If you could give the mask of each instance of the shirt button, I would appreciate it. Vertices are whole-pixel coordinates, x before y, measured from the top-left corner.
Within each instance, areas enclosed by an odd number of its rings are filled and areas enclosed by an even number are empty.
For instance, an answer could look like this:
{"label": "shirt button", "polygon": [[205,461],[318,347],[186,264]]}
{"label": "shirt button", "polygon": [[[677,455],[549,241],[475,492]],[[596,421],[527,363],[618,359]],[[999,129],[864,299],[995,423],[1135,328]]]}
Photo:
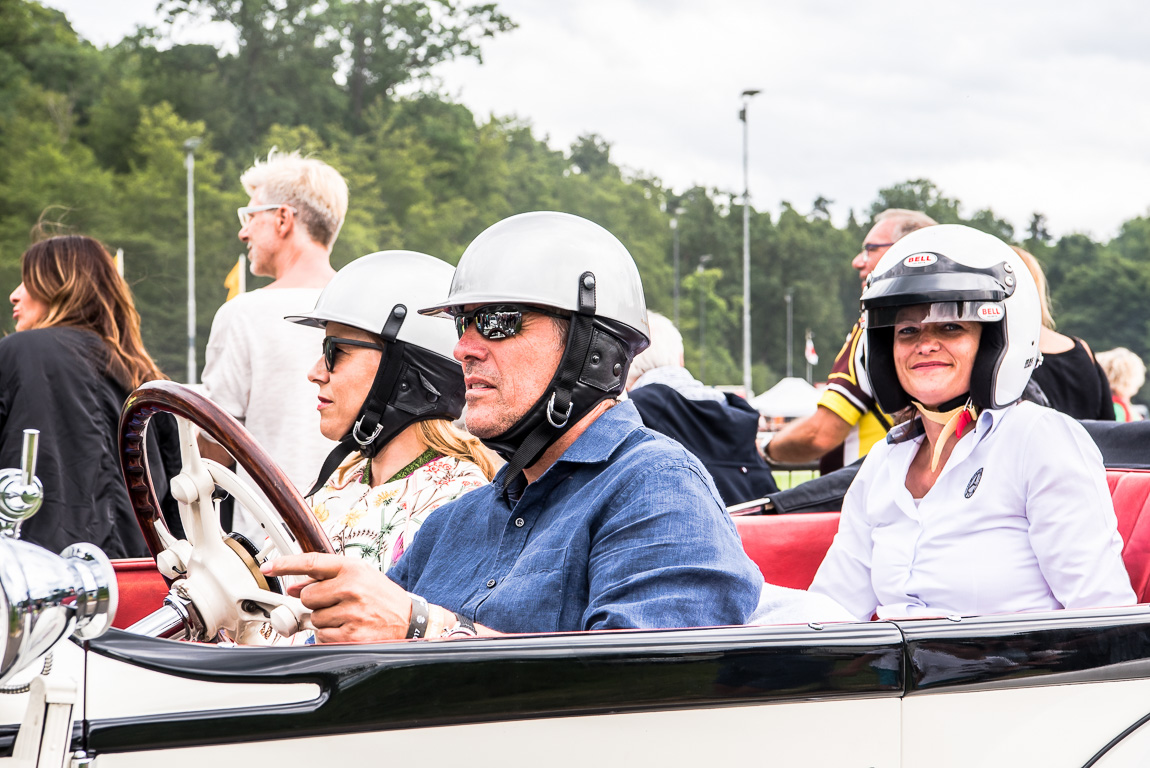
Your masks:
{"label": "shirt button", "polygon": [[525,524],[525,520],[521,517],[515,519],[514,523],[517,528],[522,528]]}
{"label": "shirt button", "polygon": [[497,585],[495,584],[497,583],[495,579],[491,579],[486,582],[487,589],[488,588],[493,588]]}

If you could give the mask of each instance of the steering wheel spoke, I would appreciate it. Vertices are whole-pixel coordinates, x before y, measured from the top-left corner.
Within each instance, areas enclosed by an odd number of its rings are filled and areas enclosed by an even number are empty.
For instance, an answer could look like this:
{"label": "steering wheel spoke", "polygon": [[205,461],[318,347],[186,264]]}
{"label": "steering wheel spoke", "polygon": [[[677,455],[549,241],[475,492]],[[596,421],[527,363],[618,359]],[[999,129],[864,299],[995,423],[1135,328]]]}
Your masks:
{"label": "steering wheel spoke", "polygon": [[[239,423],[209,399],[171,382],[149,382],[131,394],[121,414],[120,439],[123,472],[129,495],[146,540],[164,576],[174,580],[170,600],[179,599],[195,616],[187,628],[190,639],[209,640],[223,630],[239,642],[266,643],[274,630],[286,635],[308,627],[307,612],[298,600],[287,596],[259,572],[259,564],[271,553],[332,552],[331,543],[294,486]],[[143,442],[148,419],[158,411],[173,413],[178,420],[183,469],[171,482],[188,540],[175,540],[164,525],[148,471]],[[268,537],[268,544],[240,541],[225,534],[220,525],[219,506],[212,494],[218,484],[254,515]],[[252,478],[267,502],[234,472],[200,455],[196,438],[196,426],[229,451]]]}

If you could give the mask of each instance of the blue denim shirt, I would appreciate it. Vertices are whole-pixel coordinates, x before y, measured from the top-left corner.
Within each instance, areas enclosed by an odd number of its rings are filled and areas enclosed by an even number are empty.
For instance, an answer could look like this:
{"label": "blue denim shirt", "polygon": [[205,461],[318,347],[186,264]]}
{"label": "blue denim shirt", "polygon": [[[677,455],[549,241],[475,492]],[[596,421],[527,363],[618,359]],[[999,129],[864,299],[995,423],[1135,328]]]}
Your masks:
{"label": "blue denim shirt", "polygon": [[737,533],[708,474],[696,458],[677,443],[643,427],[633,403],[616,404],[597,419],[537,481],[526,486],[516,503],[502,489],[503,468],[494,482],[439,508],[425,520],[412,545],[387,574],[405,589],[501,632],[528,632],[704,626],[744,623],[756,605],[763,577],[746,556]]}

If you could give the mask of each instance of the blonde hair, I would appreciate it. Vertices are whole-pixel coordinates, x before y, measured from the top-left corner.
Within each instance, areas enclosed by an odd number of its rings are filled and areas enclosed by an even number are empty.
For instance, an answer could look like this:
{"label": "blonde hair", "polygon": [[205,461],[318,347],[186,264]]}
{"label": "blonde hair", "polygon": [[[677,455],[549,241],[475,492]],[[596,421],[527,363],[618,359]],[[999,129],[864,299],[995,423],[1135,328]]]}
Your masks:
{"label": "blonde hair", "polygon": [[650,346],[635,357],[629,370],[630,378],[635,379],[647,372],[657,368],[682,365],[683,355],[683,343],[682,336],[671,320],[659,313],[650,310],[648,317],[650,332]]}
{"label": "blonde hair", "polygon": [[1042,325],[1051,330],[1055,330],[1055,323],[1051,314],[1048,284],[1041,266],[1035,257],[1025,250],[1017,246],[1010,247],[1021,257],[1035,280],[1038,291]]}
{"label": "blonde hair", "polygon": [[480,469],[489,481],[493,478],[502,462],[475,437],[458,429],[447,419],[439,418],[417,422],[419,438],[423,445],[445,456],[473,463]]}
{"label": "blonde hair", "polygon": [[919,229],[938,224],[935,220],[923,212],[906,209],[899,209],[887,209],[881,212],[874,217],[875,224],[888,219],[895,219],[899,222],[894,231],[892,240],[896,241],[908,234]]}
{"label": "blonde hair", "polygon": [[1138,392],[1145,383],[1147,367],[1139,356],[1123,346],[1114,349],[1097,353],[1095,358],[1106,374],[1112,389],[1121,396],[1128,399]]}
{"label": "blonde hair", "polygon": [[47,306],[47,313],[31,327],[40,328],[67,326],[93,331],[102,339],[109,352],[105,373],[126,389],[134,389],[147,380],[166,379],[144,348],[140,331],[140,319],[127,284],[117,271],[113,257],[99,240],[80,235],[63,235],[44,239],[34,244],[23,254],[21,264],[22,281],[29,295]]}
{"label": "blonde hair", "polygon": [[329,165],[317,159],[302,157],[299,152],[283,153],[274,148],[269,152],[266,162],[258,161],[242,175],[240,180],[246,192],[255,199],[258,192],[260,202],[266,204],[287,204],[295,208],[299,219],[312,239],[329,248],[334,244],[344,221],[348,207],[348,186],[342,175]]}

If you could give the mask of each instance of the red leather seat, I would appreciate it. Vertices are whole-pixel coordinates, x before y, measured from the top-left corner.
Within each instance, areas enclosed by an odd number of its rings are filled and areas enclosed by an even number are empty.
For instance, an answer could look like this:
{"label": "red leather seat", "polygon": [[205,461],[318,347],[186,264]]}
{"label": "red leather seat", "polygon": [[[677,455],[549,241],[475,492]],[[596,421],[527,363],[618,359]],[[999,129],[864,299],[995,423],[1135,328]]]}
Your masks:
{"label": "red leather seat", "polygon": [[[768,583],[805,590],[809,586],[837,531],[839,512],[825,512],[770,516],[746,516],[733,518],[748,556],[758,565]],[[1124,543],[1122,556],[1134,591],[1140,603],[1150,602],[1150,476],[1150,470],[1108,470],[1107,478],[1115,509],[1119,531]]]}
{"label": "red leather seat", "polygon": [[156,568],[155,561],[151,558],[113,560],[113,565],[116,573],[119,591],[118,607],[112,626],[121,629],[125,629],[162,606],[163,600],[168,593],[168,585]]}
{"label": "red leather seat", "polygon": [[746,553],[758,565],[767,583],[804,590],[809,586],[837,531],[839,518],[839,512],[816,512],[782,515],[746,516],[732,518],[741,536]]}
{"label": "red leather seat", "polygon": [[1117,517],[1119,531],[1124,543],[1122,556],[1131,581],[1132,587],[1140,603],[1150,602],[1150,515],[1147,510],[1150,499],[1150,470],[1108,470],[1107,477]]}

